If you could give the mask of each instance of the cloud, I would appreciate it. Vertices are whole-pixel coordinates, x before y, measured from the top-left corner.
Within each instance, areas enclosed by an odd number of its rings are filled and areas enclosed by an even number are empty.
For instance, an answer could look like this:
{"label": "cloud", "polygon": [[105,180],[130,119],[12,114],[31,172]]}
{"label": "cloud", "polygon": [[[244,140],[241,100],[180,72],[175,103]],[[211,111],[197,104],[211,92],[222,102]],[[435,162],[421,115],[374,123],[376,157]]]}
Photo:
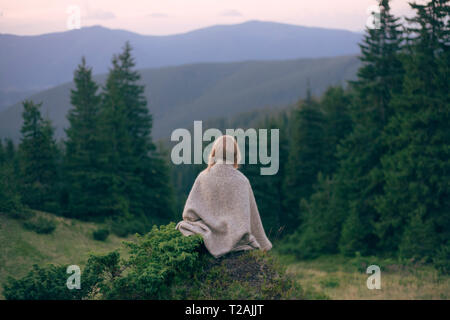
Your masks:
{"label": "cloud", "polygon": [[107,20],[114,19],[117,17],[116,16],[113,12],[101,10],[102,9],[97,9],[93,10],[88,10],[88,13],[85,19],[92,20]]}
{"label": "cloud", "polygon": [[162,13],[150,13],[152,14],[148,14],[147,17],[154,18],[167,18],[168,16],[168,14]]}
{"label": "cloud", "polygon": [[220,13],[219,12],[219,16],[232,17],[241,17],[242,15],[239,11],[232,9],[231,10],[227,10]]}

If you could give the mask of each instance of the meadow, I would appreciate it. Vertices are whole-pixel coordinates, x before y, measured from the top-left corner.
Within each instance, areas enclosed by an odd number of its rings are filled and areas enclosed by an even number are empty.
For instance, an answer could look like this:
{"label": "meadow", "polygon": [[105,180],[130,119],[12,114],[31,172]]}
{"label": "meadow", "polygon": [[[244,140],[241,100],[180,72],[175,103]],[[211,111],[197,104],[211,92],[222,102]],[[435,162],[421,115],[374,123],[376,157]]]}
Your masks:
{"label": "meadow", "polygon": [[[333,300],[436,300],[446,300],[450,298],[450,276],[440,274],[433,266],[425,264],[419,261],[400,261],[396,259],[371,257],[347,257],[340,255],[326,255],[316,259],[299,261],[294,256],[277,254],[280,260],[287,267],[287,273],[293,275],[306,290],[320,292]],[[381,289],[368,289],[367,280],[370,275],[366,273],[366,268],[372,264],[379,265],[381,270]]]}

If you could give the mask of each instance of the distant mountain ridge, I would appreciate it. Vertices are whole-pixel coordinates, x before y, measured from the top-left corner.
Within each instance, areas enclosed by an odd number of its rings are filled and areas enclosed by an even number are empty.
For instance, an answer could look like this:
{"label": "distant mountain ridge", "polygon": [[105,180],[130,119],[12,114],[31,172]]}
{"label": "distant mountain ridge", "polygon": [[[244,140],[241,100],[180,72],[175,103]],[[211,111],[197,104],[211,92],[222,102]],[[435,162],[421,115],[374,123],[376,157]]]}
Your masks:
{"label": "distant mountain ridge", "polygon": [[[356,56],[344,56],[340,57],[311,59],[300,59],[281,61],[253,61],[226,63],[205,63],[140,70],[142,81],[146,88],[145,93],[150,111],[154,119],[153,138],[167,138],[175,128],[190,128],[194,120],[204,120],[235,115],[239,113],[263,108],[285,106],[295,102],[305,95],[307,81],[310,81],[314,95],[321,95],[328,86],[342,84],[354,79],[360,62]],[[56,130],[56,137],[64,137],[64,129],[67,125],[67,113],[70,108],[70,90],[73,86],[72,82],[61,85],[35,94],[30,97],[34,102],[43,102],[42,114],[51,119]],[[17,140],[20,135],[22,105],[17,103],[0,113],[0,137],[10,137]],[[100,84],[104,83],[106,75],[99,75],[94,78]]]}
{"label": "distant mountain ridge", "polygon": [[319,57],[329,57],[356,54],[360,51],[357,44],[363,35],[351,31],[308,27],[271,22],[250,21],[244,23],[229,25],[217,25],[180,34],[161,36],[143,35],[123,30],[113,30],[98,26],[83,28],[76,30],[32,36],[20,36],[0,33],[0,95],[6,96],[12,91],[42,90],[71,80],[75,69],[82,56],[86,56],[88,64],[92,66],[95,74],[99,74],[107,72],[113,54],[120,52],[125,41],[129,41],[133,47],[138,69],[206,62],[232,62],[250,60],[280,60]]}

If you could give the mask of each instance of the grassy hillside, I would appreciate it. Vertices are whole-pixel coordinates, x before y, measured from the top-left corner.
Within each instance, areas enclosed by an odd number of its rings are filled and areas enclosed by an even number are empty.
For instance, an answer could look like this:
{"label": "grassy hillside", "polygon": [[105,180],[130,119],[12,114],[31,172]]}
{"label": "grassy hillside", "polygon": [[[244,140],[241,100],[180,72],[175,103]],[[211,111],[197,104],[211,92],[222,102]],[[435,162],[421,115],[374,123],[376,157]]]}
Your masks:
{"label": "grassy hillside", "polygon": [[[214,118],[231,116],[242,112],[264,108],[284,106],[295,102],[305,95],[307,80],[311,83],[313,94],[319,96],[331,85],[342,84],[354,78],[360,63],[356,56],[345,56],[330,58],[288,60],[282,61],[254,61],[231,63],[207,63],[155,69],[145,69],[141,71],[142,81],[146,88],[145,94],[154,119],[153,138],[167,138],[174,128],[190,128],[194,120],[205,120]],[[67,123],[66,115],[70,107],[70,91],[72,84],[68,83],[30,96],[36,102],[43,102],[42,115],[50,117],[56,129],[56,137],[62,137]],[[20,102],[0,113],[0,137],[10,137],[17,139],[20,133],[22,106]],[[96,81],[103,83],[106,75],[96,76]]]}
{"label": "grassy hillside", "polygon": [[94,240],[91,233],[95,230],[98,229],[99,225],[64,218],[41,212],[36,212],[37,216],[44,216],[54,218],[57,222],[57,226],[55,230],[52,234],[38,234],[23,228],[21,221],[7,217],[3,214],[0,214],[0,299],[3,298],[2,293],[2,285],[8,276],[12,276],[16,278],[24,276],[31,268],[33,264],[44,265],[49,263],[56,264],[74,264],[82,267],[87,260],[89,253],[106,253],[121,247],[121,243],[125,240],[112,234],[103,242]]}

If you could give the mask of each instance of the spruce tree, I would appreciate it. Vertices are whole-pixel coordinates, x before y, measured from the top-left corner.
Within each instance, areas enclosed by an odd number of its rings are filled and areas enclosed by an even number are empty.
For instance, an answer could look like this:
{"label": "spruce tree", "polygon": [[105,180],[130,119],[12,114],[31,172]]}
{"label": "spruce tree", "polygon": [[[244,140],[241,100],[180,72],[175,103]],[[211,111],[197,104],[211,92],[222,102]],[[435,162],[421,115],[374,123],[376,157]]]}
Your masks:
{"label": "spruce tree", "polygon": [[286,234],[294,231],[301,223],[303,219],[299,210],[299,207],[301,199],[308,199],[312,193],[314,185],[317,180],[317,175],[323,166],[324,162],[324,155],[323,151],[324,141],[324,116],[317,102],[312,97],[308,89],[307,99],[299,103],[298,107],[293,111],[292,118],[291,138],[289,148],[289,152],[283,186],[283,210],[284,212],[282,222],[286,229]]}
{"label": "spruce tree", "polygon": [[377,226],[382,246],[386,251],[395,252],[400,248],[400,254],[405,257],[414,257],[433,256],[440,247],[450,244],[450,193],[449,188],[450,174],[450,152],[449,145],[450,137],[449,122],[450,107],[449,84],[449,0],[433,0],[424,5],[411,4],[417,15],[410,20],[409,35],[405,65],[404,92],[395,97],[392,104],[397,113],[391,120],[385,131],[384,140],[390,151],[382,158],[382,168],[385,180],[384,193],[377,198],[376,208],[380,216]]}
{"label": "spruce tree", "polygon": [[350,106],[352,102],[352,98],[351,93],[347,92],[340,86],[328,88],[321,99],[320,106],[325,115],[325,127],[324,156],[326,160],[321,171],[324,175],[332,176],[338,167],[338,160],[336,154],[337,147],[341,141],[352,131],[352,120],[350,114]]}
{"label": "spruce tree", "polygon": [[21,192],[24,203],[34,209],[45,210],[54,212],[57,211],[57,192],[58,174],[57,165],[58,151],[53,136],[53,129],[49,120],[43,119],[40,112],[41,104],[36,104],[29,100],[23,101],[23,124],[21,130],[22,137],[19,147],[21,183]]}
{"label": "spruce tree", "polygon": [[290,238],[284,248],[285,251],[293,253],[300,258],[311,258],[326,253],[335,253],[338,249],[337,245],[339,241],[340,234],[343,217],[337,214],[334,209],[337,205],[338,200],[333,192],[334,188],[332,177],[338,166],[338,161],[336,157],[336,148],[339,143],[351,130],[352,124],[349,112],[349,108],[351,101],[351,96],[340,87],[330,87],[324,94],[320,102],[320,107],[324,112],[325,116],[323,152],[324,156],[323,164],[320,169],[319,177],[313,193],[309,200],[303,199],[301,203],[300,211],[304,214],[304,223]]}
{"label": "spruce tree", "polygon": [[[394,113],[390,103],[393,95],[401,91],[402,76],[403,72],[400,56],[402,37],[398,21],[390,12],[389,0],[380,0],[380,24],[378,29],[367,29],[361,48],[361,59],[363,66],[359,69],[357,80],[351,83],[355,93],[354,103],[352,108],[353,130],[342,142],[338,148],[337,154],[340,164],[335,177],[335,196],[340,199],[336,204],[335,212],[340,217],[347,217],[344,223],[342,236],[340,240],[340,249],[347,254],[351,254],[357,251],[363,254],[373,253],[376,249],[378,239],[372,223],[379,218],[373,204],[375,197],[382,193],[384,181],[380,169],[380,159],[386,150],[381,138],[381,134],[385,126]],[[359,227],[354,226],[356,220]]]}
{"label": "spruce tree", "polygon": [[87,66],[84,56],[74,75],[75,89],[71,89],[71,103],[73,107],[68,113],[69,127],[66,131],[67,138],[65,142],[66,150],[64,161],[65,188],[68,197],[66,205],[66,214],[73,217],[86,219],[105,215],[104,201],[110,195],[104,190],[109,190],[103,178],[100,159],[101,152],[103,147],[99,138],[101,136],[99,119],[100,107],[100,97],[97,93],[98,85],[92,80],[92,69]]}
{"label": "spruce tree", "polygon": [[121,54],[113,57],[112,64],[102,96],[101,122],[103,139],[107,142],[102,160],[105,174],[109,176],[111,196],[111,207],[115,212],[125,217],[135,216],[142,218],[148,224],[165,220],[173,216],[173,208],[172,191],[169,184],[169,174],[167,165],[157,151],[151,138],[152,118],[148,110],[143,87],[140,83],[140,74],[134,70],[135,63],[131,53],[131,46],[127,42]]}

